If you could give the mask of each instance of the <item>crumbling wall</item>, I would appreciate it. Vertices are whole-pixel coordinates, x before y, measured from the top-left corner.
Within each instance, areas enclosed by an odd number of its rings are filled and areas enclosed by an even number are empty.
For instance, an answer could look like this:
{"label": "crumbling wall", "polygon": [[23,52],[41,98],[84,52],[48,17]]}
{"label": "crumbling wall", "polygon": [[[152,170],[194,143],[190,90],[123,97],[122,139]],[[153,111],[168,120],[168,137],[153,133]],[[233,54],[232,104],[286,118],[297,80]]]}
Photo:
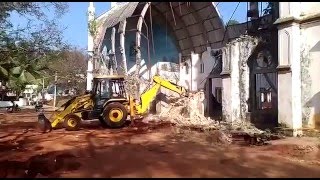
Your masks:
{"label": "crumbling wall", "polygon": [[311,60],[310,62],[310,57],[308,49],[306,49],[305,45],[302,45],[301,58],[301,93],[302,113],[302,120],[303,126],[305,126],[312,125],[312,121],[310,124],[311,115],[312,101],[310,101],[312,97],[312,89],[311,85],[312,83],[310,73],[310,69],[309,71]]}
{"label": "crumbling wall", "polygon": [[302,120],[303,126],[315,128],[320,129],[320,88],[319,79],[320,73],[319,69],[320,63],[319,59],[320,53],[320,39],[318,35],[320,28],[320,22],[314,22],[309,24],[302,24],[300,31],[301,31],[300,35],[303,40],[300,45],[301,51],[300,63],[301,73],[301,98]]}
{"label": "crumbling wall", "polygon": [[258,42],[258,40],[249,36],[243,36],[238,39],[239,45],[240,43],[239,49],[240,53],[239,70],[239,86],[240,92],[239,90],[240,102],[240,119],[243,120],[249,120],[247,115],[248,111],[248,107],[249,91],[249,73],[248,60],[252,53]]}
{"label": "crumbling wall", "polygon": [[223,98],[222,102],[223,110],[223,120],[231,122],[244,122],[249,120],[247,115],[248,111],[249,85],[249,68],[247,62],[254,49],[257,44],[258,40],[250,36],[242,36],[234,40],[227,44],[222,50],[223,54],[223,73],[222,71],[223,79]]}

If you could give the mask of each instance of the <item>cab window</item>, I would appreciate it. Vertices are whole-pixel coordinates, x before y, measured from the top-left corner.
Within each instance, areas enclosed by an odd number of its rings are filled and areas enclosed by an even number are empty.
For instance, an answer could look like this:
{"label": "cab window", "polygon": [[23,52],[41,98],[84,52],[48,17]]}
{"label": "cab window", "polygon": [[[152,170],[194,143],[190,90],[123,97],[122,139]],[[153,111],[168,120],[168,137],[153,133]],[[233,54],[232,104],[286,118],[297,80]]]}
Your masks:
{"label": "cab window", "polygon": [[102,81],[101,82],[101,98],[109,98],[110,96],[110,94],[109,89],[110,91],[109,86],[109,82],[104,80]]}

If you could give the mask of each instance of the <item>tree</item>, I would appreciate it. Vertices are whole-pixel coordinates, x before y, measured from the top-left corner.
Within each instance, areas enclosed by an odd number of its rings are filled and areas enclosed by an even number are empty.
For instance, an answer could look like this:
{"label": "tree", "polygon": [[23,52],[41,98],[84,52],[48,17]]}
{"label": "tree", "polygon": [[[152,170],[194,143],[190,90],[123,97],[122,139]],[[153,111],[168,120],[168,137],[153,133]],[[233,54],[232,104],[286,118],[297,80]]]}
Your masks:
{"label": "tree", "polygon": [[226,26],[230,26],[235,25],[240,23],[236,20],[229,20],[226,25]]}
{"label": "tree", "polygon": [[[8,38],[6,45],[3,52],[0,57],[0,63],[2,79],[6,81],[9,88],[19,94],[24,88],[28,83],[36,84],[36,79],[41,77],[41,75],[47,68],[46,62],[49,61],[58,55],[54,53],[49,49],[45,50],[46,45],[35,42],[29,39],[28,40],[15,38]],[[42,37],[38,37],[34,40],[44,40]]]}
{"label": "tree", "polygon": [[[83,50],[75,48],[71,48],[61,52],[60,57],[54,61],[49,62],[48,66],[50,70],[47,70],[47,76],[49,76],[53,77],[56,71],[59,77],[58,80],[59,87],[63,88],[61,89],[66,89],[75,88],[78,92],[86,89],[86,80],[87,60],[87,56],[82,52],[86,52]],[[60,65],[63,64],[63,66]]]}
{"label": "tree", "polygon": [[[61,50],[68,48],[67,44],[62,41],[62,34],[55,19],[65,13],[67,8],[67,3],[55,3],[15,2],[0,2],[0,79],[1,79],[7,82],[7,87],[19,94],[24,89],[26,84],[38,82],[35,80],[41,76],[47,68],[48,70],[46,63],[60,55]],[[8,18],[12,12],[16,12],[25,17],[29,20],[26,27],[14,29],[11,22],[8,21]],[[42,8],[48,8],[53,5],[56,16],[52,20],[48,19]],[[41,24],[32,25],[37,20],[29,18],[30,16],[40,20]]]}
{"label": "tree", "polygon": [[37,18],[39,20],[46,21],[48,20],[46,15],[44,11],[42,10],[51,8],[52,7],[54,8],[56,17],[59,17],[66,13],[68,9],[68,4],[63,2],[0,2],[0,24],[11,23],[7,21],[7,20],[10,15],[10,13],[15,12],[16,12],[21,15],[26,17],[29,16]]}

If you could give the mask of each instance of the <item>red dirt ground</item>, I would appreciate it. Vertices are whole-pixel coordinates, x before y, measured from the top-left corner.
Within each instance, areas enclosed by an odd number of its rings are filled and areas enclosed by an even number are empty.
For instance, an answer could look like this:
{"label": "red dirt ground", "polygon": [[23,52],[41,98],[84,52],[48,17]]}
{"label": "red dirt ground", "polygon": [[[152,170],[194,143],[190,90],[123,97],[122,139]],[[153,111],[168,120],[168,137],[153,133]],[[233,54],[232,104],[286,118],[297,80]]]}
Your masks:
{"label": "red dirt ground", "polygon": [[81,131],[69,132],[63,129],[55,130],[50,133],[42,134],[36,128],[37,114],[31,110],[23,110],[23,112],[0,115],[0,177],[320,177],[320,162],[319,139],[313,138],[288,138],[271,142],[271,145],[257,146],[226,145],[213,143],[208,134],[190,131],[177,132],[177,128],[167,123],[158,123],[148,124],[138,123],[133,127],[126,127],[119,129],[103,129],[98,124],[86,125]]}

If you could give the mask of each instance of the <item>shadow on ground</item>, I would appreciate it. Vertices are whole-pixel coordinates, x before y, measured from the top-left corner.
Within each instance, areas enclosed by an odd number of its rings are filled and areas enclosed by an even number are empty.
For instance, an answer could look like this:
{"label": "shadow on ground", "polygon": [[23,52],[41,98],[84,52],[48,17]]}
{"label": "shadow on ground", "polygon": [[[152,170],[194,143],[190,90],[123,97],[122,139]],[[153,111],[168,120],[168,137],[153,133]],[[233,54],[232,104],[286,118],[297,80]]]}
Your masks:
{"label": "shadow on ground", "polygon": [[[92,177],[96,178],[119,177],[320,177],[320,166],[289,160],[290,154],[285,151],[281,151],[273,146],[255,147],[243,147],[213,143],[201,133],[193,132],[178,133],[173,130],[172,124],[166,123],[155,123],[150,125],[139,122],[134,125],[119,129],[104,129],[99,126],[92,125],[77,132],[69,132],[62,129],[45,134],[39,133],[32,124],[16,122],[2,129],[0,137],[0,177]],[[319,153],[313,158],[320,158]]]}

